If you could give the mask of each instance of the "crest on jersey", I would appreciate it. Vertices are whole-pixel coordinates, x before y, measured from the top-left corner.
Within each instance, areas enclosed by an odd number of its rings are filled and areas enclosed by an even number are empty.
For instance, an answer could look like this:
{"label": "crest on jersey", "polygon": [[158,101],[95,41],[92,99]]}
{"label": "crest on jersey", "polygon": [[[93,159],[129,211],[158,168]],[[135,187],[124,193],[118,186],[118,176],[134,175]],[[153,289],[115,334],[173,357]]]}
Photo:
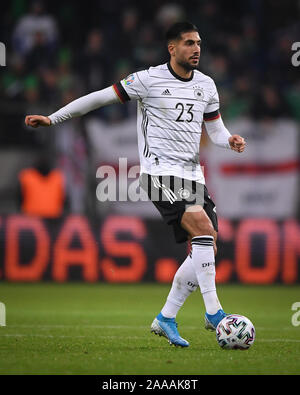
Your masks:
{"label": "crest on jersey", "polygon": [[129,75],[123,80],[126,86],[131,85],[134,81],[135,79],[134,74],[131,74]]}
{"label": "crest on jersey", "polygon": [[178,193],[181,199],[189,199],[189,198],[191,194],[189,190],[188,189],[180,188],[178,191]]}
{"label": "crest on jersey", "polygon": [[197,100],[203,100],[204,96],[204,92],[202,88],[198,88],[194,89],[194,94]]}

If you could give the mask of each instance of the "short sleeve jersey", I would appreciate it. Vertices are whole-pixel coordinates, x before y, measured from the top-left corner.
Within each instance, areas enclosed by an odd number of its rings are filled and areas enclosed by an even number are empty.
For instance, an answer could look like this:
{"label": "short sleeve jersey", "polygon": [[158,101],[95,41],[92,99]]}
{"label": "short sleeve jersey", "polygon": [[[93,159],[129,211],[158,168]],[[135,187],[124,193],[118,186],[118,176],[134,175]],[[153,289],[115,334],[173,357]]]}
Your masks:
{"label": "short sleeve jersey", "polygon": [[214,80],[197,70],[193,71],[190,79],[183,79],[174,72],[169,63],[154,67],[133,73],[118,83],[113,85],[114,90],[122,103],[135,98],[138,104],[137,121],[138,144],[141,169],[141,173],[147,173],[153,175],[172,175],[205,183],[204,177],[200,164],[199,151],[203,120],[216,119],[219,115],[219,99]]}

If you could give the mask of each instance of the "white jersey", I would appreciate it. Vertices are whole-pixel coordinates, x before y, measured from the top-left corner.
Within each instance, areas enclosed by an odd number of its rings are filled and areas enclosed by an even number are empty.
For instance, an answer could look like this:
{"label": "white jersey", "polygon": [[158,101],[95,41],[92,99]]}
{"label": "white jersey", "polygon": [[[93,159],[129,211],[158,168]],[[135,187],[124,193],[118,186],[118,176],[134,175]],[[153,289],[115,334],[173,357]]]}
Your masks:
{"label": "white jersey", "polygon": [[174,175],[179,177],[197,181],[204,184],[205,180],[199,161],[199,152],[203,118],[207,120],[218,118],[219,99],[214,80],[197,70],[193,71],[190,79],[183,79],[174,72],[169,63],[161,65],[131,74],[119,83],[113,86],[118,96],[122,102],[132,99],[138,100],[137,128],[139,153],[141,168],[141,173],[147,173],[153,175]]}
{"label": "white jersey", "polygon": [[147,173],[155,176],[164,175],[173,175],[178,177],[205,183],[199,160],[199,151],[203,119],[205,123],[206,130],[212,142],[218,146],[230,149],[229,139],[231,135],[224,125],[219,110],[219,99],[215,84],[212,79],[197,70],[192,71],[190,79],[183,79],[174,72],[169,63],[131,74],[123,80],[109,87],[78,98],[49,116],[50,122],[54,125],[77,116],[81,116],[100,107],[121,101],[122,103],[133,98],[138,101],[137,128],[141,173]]}

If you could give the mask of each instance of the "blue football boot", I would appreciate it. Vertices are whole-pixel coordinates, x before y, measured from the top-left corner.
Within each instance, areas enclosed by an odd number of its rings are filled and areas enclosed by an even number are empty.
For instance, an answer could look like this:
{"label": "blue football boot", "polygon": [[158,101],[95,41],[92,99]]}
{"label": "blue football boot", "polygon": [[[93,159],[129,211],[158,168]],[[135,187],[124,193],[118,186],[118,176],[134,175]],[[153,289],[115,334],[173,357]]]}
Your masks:
{"label": "blue football boot", "polygon": [[176,346],[187,347],[189,346],[189,342],[188,342],[179,335],[177,328],[178,324],[176,323],[175,318],[165,318],[160,312],[157,317],[154,320],[151,325],[151,332],[155,333],[156,335],[163,336],[167,339],[170,345],[172,345],[172,344]]}
{"label": "blue football boot", "polygon": [[213,331],[215,331],[217,326],[222,319],[228,315],[221,309],[219,310],[218,310],[216,314],[212,315],[205,313],[205,329]]}

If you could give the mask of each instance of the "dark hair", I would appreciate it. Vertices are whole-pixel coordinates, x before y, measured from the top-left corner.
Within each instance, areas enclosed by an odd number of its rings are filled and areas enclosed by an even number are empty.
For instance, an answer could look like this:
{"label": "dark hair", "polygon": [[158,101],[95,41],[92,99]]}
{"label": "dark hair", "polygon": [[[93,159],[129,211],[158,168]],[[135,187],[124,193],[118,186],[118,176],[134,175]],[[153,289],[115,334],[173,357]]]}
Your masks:
{"label": "dark hair", "polygon": [[193,24],[189,22],[178,22],[174,24],[167,30],[165,37],[168,44],[171,40],[176,40],[181,38],[181,34],[183,33],[195,31],[198,32],[198,28]]}

